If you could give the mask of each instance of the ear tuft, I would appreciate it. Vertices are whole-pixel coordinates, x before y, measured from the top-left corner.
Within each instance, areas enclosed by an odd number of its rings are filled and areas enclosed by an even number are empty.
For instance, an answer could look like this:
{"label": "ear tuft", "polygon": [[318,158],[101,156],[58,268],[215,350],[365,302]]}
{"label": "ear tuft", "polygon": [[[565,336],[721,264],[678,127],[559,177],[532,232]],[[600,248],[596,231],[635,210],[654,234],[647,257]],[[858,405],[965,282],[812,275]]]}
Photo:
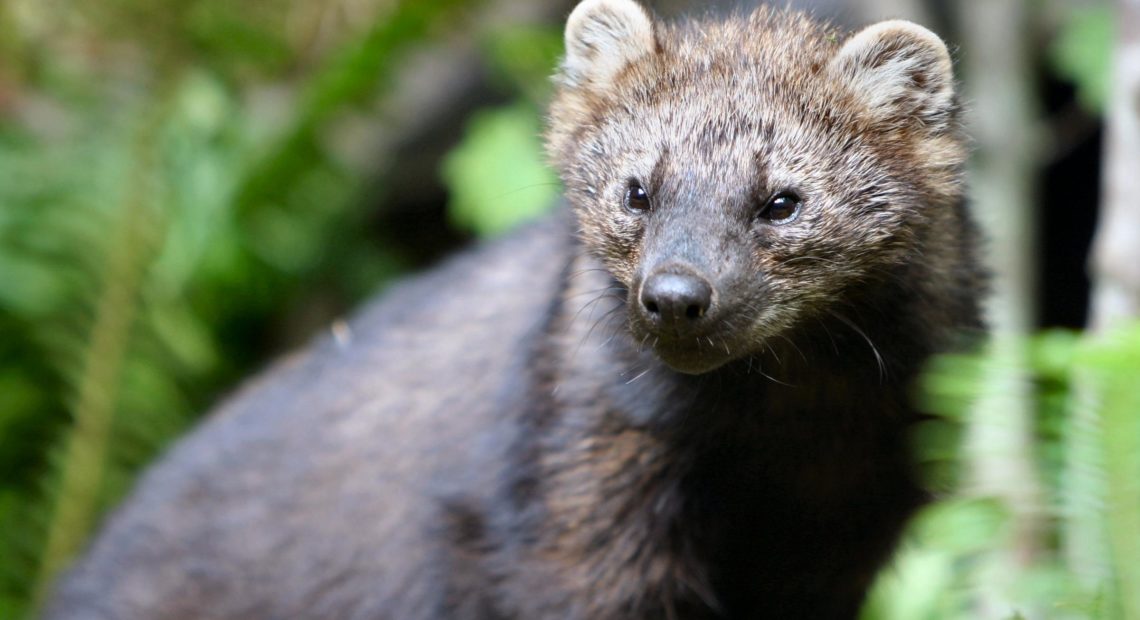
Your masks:
{"label": "ear tuft", "polygon": [[634,61],[653,52],[656,47],[652,21],[643,8],[632,0],[582,0],[568,18],[565,34],[566,54],[562,67],[561,78],[566,86],[575,87],[590,83],[596,86],[604,86],[623,68]]}
{"label": "ear tuft", "polygon": [[886,122],[901,123],[917,121],[931,129],[937,130],[945,127],[955,106],[953,71],[950,56],[946,46],[938,36],[922,26],[903,20],[891,20],[872,25],[848,39],[830,63],[829,68],[835,78],[841,80],[856,97],[861,100],[873,118]]}

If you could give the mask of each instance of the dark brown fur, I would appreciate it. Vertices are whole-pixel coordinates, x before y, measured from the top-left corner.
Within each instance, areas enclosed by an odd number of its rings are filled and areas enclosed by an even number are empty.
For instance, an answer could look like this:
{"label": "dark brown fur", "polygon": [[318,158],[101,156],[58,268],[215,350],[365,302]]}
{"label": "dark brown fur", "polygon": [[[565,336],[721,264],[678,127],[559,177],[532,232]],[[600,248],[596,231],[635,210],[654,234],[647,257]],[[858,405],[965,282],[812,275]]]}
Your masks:
{"label": "dark brown fur", "polygon": [[[964,155],[944,48],[914,26],[891,24],[849,39],[796,13],[765,11],[721,23],[656,24],[627,0],[587,0],[568,27],[569,52],[551,115],[549,142],[572,208],[411,281],[364,310],[338,338],[326,338],[232,399],[152,470],[62,585],[47,617],[54,619],[324,618],[397,619],[853,618],[876,571],[887,561],[907,518],[924,499],[907,456],[908,428],[918,417],[909,392],[924,361],[979,325],[974,231],[963,205],[961,167]],[[647,319],[638,297],[647,278],[676,264],[699,273],[714,286],[713,303],[698,332],[665,331]],[[768,196],[789,186],[804,197],[799,218],[778,227],[756,216]],[[642,180],[653,201],[648,213],[625,210],[622,197],[632,177]],[[880,93],[853,87],[883,77],[901,80]]]}

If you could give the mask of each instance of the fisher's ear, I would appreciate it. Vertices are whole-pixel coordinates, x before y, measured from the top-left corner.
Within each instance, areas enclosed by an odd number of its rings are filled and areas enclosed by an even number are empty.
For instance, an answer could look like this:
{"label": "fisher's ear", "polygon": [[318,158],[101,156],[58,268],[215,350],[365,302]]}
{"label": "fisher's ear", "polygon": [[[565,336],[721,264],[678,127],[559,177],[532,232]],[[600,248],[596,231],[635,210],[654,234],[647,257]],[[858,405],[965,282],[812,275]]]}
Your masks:
{"label": "fisher's ear", "polygon": [[627,65],[653,52],[656,48],[653,23],[646,11],[635,0],[582,0],[569,16],[565,32],[566,53],[559,76],[564,85],[571,88],[587,85],[604,88]]}
{"label": "fisher's ear", "polygon": [[930,30],[908,21],[892,20],[872,25],[849,38],[830,62],[829,71],[835,79],[840,80],[876,120],[902,125],[917,121],[922,126],[935,131],[945,128],[952,116],[956,104],[951,57],[944,42]]}

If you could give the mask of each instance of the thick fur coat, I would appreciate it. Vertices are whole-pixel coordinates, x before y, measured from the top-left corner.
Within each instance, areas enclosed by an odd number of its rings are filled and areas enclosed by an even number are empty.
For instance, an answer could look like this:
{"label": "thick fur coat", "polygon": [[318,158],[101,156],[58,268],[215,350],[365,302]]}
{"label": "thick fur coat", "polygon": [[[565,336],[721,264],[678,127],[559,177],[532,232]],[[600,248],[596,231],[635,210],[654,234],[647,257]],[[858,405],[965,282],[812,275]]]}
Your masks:
{"label": "thick fur coat", "polygon": [[229,619],[422,619],[853,618],[877,570],[886,562],[908,517],[925,500],[907,454],[908,428],[919,416],[910,399],[913,382],[925,361],[979,327],[975,233],[965,210],[961,175],[964,156],[949,55],[940,39],[914,23],[885,22],[848,36],[792,12],[765,10],[726,21],[657,22],[631,0],[585,0],[568,19],[567,50],[549,120],[548,149],[565,182],[567,208],[504,239],[475,249],[384,295],[338,332],[279,365],[235,395],[152,469],[61,584],[47,615],[54,620]]}

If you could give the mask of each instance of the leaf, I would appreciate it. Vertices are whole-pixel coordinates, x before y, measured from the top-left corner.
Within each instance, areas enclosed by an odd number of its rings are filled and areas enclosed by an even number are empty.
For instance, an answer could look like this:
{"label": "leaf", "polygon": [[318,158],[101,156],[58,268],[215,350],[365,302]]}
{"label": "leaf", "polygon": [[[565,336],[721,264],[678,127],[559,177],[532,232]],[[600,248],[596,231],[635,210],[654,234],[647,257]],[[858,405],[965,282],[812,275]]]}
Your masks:
{"label": "leaf", "polygon": [[934,620],[947,617],[942,612],[954,581],[954,557],[949,553],[916,545],[904,545],[892,564],[884,571],[869,594],[867,602],[859,617],[863,620]]}
{"label": "leaf", "polygon": [[928,547],[963,554],[984,549],[992,544],[1002,533],[1010,517],[997,500],[975,498],[942,501],[932,505],[920,512],[912,526],[916,539]]}
{"label": "leaf", "polygon": [[451,192],[449,215],[456,226],[483,236],[494,236],[546,211],[554,205],[559,193],[558,177],[542,162],[539,120],[536,111],[528,105],[517,104],[507,107],[482,111],[474,115],[468,125],[463,141],[446,157],[442,167],[442,176]]}
{"label": "leaf", "polygon": [[1032,339],[1030,350],[1030,362],[1035,372],[1042,376],[1062,380],[1069,376],[1081,338],[1079,333],[1069,330],[1058,330],[1043,331]]}

